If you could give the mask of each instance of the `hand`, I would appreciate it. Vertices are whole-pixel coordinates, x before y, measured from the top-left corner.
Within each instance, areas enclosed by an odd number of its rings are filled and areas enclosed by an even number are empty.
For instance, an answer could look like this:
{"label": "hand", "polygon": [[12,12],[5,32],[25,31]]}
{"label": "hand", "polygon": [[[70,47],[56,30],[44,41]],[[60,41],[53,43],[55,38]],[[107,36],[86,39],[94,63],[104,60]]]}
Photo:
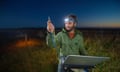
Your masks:
{"label": "hand", "polygon": [[48,19],[47,24],[47,30],[48,32],[53,33],[55,30],[55,28],[50,19]]}

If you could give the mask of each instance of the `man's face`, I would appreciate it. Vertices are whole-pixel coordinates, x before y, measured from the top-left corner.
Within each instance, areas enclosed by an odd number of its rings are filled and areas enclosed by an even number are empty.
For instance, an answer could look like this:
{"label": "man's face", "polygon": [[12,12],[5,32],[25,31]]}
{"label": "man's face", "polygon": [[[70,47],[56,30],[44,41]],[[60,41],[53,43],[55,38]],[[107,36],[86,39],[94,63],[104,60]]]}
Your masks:
{"label": "man's face", "polygon": [[76,25],[74,22],[65,22],[65,29],[68,31],[70,31],[74,29]]}

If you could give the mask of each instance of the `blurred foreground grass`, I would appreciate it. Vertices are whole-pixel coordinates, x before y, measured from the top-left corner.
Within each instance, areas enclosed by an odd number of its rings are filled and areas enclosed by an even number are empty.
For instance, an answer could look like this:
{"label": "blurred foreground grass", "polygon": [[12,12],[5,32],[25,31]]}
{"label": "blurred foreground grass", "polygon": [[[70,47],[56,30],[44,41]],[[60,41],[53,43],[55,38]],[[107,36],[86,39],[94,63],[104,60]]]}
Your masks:
{"label": "blurred foreground grass", "polygon": [[[57,68],[57,62],[58,62],[56,53],[55,49],[54,49],[47,47],[45,41],[41,41],[35,40],[37,41],[33,43],[29,42],[28,45],[25,41],[26,44],[20,44],[20,42],[16,42],[12,44],[15,46],[10,46],[8,50],[2,55],[1,56],[0,63],[0,72],[56,72]],[[101,37],[103,38],[96,37],[92,38],[88,37],[85,37],[85,47],[90,55],[99,56],[106,56],[110,57],[110,60],[96,66],[96,68],[94,68],[94,72],[120,72],[120,53],[119,49],[120,45],[120,38],[112,39],[112,37],[106,38]],[[22,43],[24,43],[23,41]]]}

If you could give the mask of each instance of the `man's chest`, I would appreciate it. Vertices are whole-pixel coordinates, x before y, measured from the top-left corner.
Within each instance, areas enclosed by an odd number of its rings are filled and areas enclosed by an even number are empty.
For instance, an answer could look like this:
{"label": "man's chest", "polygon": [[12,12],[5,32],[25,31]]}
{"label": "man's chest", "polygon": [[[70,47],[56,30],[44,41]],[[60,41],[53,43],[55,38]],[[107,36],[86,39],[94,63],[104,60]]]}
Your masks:
{"label": "man's chest", "polygon": [[68,37],[70,36],[63,34],[61,40],[61,45],[65,47],[71,47],[71,48],[75,47],[75,48],[79,46],[80,42],[81,39],[79,35],[77,35],[73,38],[72,39]]}

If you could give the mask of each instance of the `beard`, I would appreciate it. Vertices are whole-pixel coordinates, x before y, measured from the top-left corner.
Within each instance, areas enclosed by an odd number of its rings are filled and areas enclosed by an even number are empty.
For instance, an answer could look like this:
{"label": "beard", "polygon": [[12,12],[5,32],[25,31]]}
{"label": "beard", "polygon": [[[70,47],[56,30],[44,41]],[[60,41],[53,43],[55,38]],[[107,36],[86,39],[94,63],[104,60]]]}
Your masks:
{"label": "beard", "polygon": [[69,29],[68,30],[65,26],[64,29],[68,32],[70,32],[76,28],[74,26],[72,27]]}

